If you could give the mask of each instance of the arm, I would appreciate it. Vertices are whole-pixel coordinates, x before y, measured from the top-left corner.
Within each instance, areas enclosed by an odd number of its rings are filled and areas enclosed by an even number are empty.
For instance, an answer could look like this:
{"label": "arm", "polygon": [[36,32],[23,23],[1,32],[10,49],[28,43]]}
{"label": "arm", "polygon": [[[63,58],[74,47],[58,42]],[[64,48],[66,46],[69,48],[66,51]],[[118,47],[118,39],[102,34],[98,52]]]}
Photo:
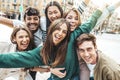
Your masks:
{"label": "arm", "polygon": [[59,77],[60,78],[64,78],[66,75],[66,71],[62,72],[60,71],[66,69],[64,68],[50,68],[50,72],[55,75]]}
{"label": "arm", "polygon": [[40,49],[42,48],[39,47],[32,50],[23,52],[15,52],[8,54],[10,53],[6,54],[0,54],[0,68],[16,68],[27,67],[25,68],[29,67],[38,66],[43,64],[42,61],[42,59],[40,55]]}
{"label": "arm", "polygon": [[80,79],[81,80],[89,80],[90,78],[90,71],[85,62],[81,59],[79,62],[80,70],[80,75],[79,73]]}
{"label": "arm", "polygon": [[12,20],[4,17],[0,17],[0,23],[6,25],[10,26],[8,27],[13,27],[13,23]]}
{"label": "arm", "polygon": [[71,33],[71,38],[69,38],[73,40],[74,42],[78,36],[83,33],[88,33],[94,28],[99,17],[101,16],[102,12],[100,10],[96,10],[88,20],[77,28],[74,32]]}
{"label": "arm", "polygon": [[103,13],[98,20],[96,24],[95,30],[98,30],[100,26],[98,25],[102,25],[102,24],[106,18],[110,16],[115,10],[117,8],[120,6],[120,1],[117,2],[109,6],[103,10]]}
{"label": "arm", "polygon": [[14,26],[25,25],[25,23],[19,20],[14,20],[3,17],[0,17],[0,24],[3,24],[8,26],[9,27],[13,28]]}

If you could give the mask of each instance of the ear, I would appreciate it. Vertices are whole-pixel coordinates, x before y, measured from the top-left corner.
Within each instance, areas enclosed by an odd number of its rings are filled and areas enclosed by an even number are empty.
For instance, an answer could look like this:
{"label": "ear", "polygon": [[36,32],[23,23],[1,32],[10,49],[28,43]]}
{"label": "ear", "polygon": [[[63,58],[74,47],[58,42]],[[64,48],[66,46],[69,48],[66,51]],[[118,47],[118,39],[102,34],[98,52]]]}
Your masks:
{"label": "ear", "polygon": [[16,44],[16,40],[15,37],[12,41],[12,43]]}

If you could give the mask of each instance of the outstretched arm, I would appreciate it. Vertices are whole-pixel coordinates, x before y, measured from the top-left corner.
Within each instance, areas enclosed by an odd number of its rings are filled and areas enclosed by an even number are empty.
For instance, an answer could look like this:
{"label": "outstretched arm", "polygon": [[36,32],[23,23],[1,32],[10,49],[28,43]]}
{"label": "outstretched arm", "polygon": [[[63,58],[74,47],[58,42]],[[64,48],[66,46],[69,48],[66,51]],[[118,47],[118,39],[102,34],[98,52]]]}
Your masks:
{"label": "outstretched arm", "polygon": [[98,30],[100,26],[101,24],[102,26],[102,24],[108,16],[112,14],[115,10],[117,8],[120,6],[120,1],[117,2],[111,5],[104,9],[103,13],[98,20],[96,24],[95,30]]}
{"label": "outstretched arm", "polygon": [[10,19],[3,17],[0,16],[0,24],[3,24],[9,26],[7,27],[12,27],[13,28],[15,26],[20,26],[25,24],[25,23],[19,20],[11,19]]}
{"label": "outstretched arm", "polygon": [[40,47],[33,49],[33,50],[21,52],[16,52],[8,53],[0,54],[0,68],[21,68],[24,67],[22,68],[26,67],[27,68],[37,66],[42,66],[43,64],[42,59],[40,55],[40,51],[41,47]]}
{"label": "outstretched arm", "polygon": [[12,20],[7,18],[3,17],[0,16],[0,24],[2,24],[6,25],[10,27],[13,27],[13,23]]}

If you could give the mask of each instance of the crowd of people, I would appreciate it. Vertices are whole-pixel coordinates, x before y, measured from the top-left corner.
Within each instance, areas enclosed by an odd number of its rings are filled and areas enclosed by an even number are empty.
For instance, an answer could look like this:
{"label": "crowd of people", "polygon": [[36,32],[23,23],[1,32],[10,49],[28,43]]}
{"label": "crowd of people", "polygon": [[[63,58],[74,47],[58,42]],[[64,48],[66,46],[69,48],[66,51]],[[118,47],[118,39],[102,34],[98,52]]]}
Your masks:
{"label": "crowd of people", "polygon": [[[42,72],[48,73],[49,72],[51,73],[49,78],[46,80],[119,80],[120,78],[120,67],[117,63],[105,56],[102,52],[97,49],[96,40],[95,36],[89,32],[97,25],[98,25],[103,22],[103,21],[107,16],[111,15],[114,10],[118,7],[120,6],[120,1],[112,5],[107,6],[109,7],[104,6],[100,6],[90,17],[85,23],[82,23],[81,16],[88,4],[90,0],[85,0],[83,1],[82,1],[78,8],[72,8],[66,12],[64,12],[60,4],[56,1],[55,1],[48,3],[45,9],[45,19],[41,19],[40,13],[36,8],[30,7],[25,10],[24,15],[24,22],[17,20],[12,20],[7,18],[1,17],[0,18],[0,23],[3,24],[8,25],[13,28],[13,31],[10,38],[11,42],[10,44],[8,43],[1,42],[0,45],[0,79],[3,80],[13,80],[9,77],[13,77],[16,80],[36,80],[36,72],[40,72],[42,75]],[[46,20],[42,22],[41,20]]]}

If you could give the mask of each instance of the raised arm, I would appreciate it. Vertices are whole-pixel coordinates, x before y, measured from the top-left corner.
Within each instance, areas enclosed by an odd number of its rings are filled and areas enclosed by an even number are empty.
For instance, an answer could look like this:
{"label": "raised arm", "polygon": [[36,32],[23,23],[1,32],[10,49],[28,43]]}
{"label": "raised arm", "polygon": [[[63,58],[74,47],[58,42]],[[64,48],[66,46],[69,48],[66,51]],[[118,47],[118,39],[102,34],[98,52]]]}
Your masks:
{"label": "raised arm", "polygon": [[107,17],[111,15],[115,10],[116,9],[120,6],[120,1],[117,2],[109,6],[103,10],[103,13],[98,20],[96,24],[95,30],[98,30],[100,26],[98,25],[101,25]]}
{"label": "raised arm", "polygon": [[19,20],[11,19],[10,19],[3,17],[0,16],[0,24],[3,24],[8,26],[9,27],[10,27],[14,28],[14,26],[24,25],[25,23]]}
{"label": "raised arm", "polygon": [[12,20],[7,18],[3,17],[0,16],[0,24],[3,24],[8,26],[9,27],[13,27],[13,23]]}

